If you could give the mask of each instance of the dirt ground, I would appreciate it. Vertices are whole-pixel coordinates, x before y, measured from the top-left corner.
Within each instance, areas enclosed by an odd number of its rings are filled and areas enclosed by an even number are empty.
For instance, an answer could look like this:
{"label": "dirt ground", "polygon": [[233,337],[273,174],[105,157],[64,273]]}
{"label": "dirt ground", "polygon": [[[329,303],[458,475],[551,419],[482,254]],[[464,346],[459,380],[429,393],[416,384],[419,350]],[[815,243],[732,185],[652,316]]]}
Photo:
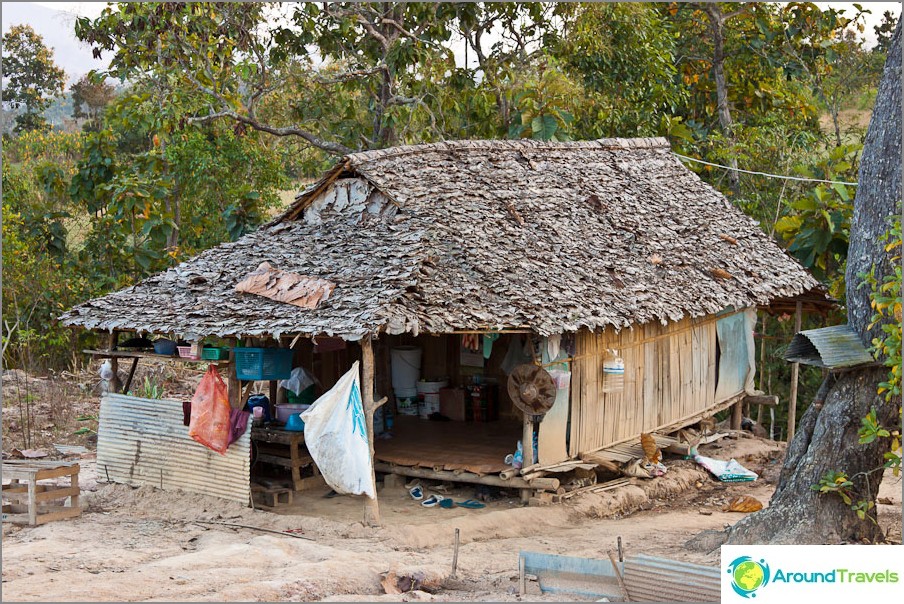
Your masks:
{"label": "dirt ground", "polygon": [[[720,511],[727,499],[740,494],[752,495],[767,504],[780,468],[784,445],[756,438],[724,439],[700,452],[721,459],[733,457],[762,476],[756,483],[720,484],[688,460],[671,459],[668,474],[602,493],[577,496],[560,505],[522,508],[514,498],[492,501],[482,510],[426,508],[411,500],[403,488],[382,488],[380,498],[384,526],[378,529],[364,527],[361,499],[349,497],[324,498],[324,491],[299,494],[290,510],[277,515],[211,497],[98,483],[90,453],[82,462],[83,516],[28,529],[3,524],[2,597],[19,601],[182,601],[439,600],[526,601],[561,600],[562,596],[542,595],[536,583],[530,583],[526,598],[517,596],[518,550],[604,558],[621,536],[626,554],[644,553],[709,565],[718,565],[719,551],[693,551],[684,543],[704,529],[721,529],[740,520],[742,514]],[[890,476],[882,484],[880,518],[892,542],[901,542],[901,481]],[[408,593],[387,595],[380,581],[386,573],[417,578],[424,585]],[[451,576],[454,529],[462,536],[456,577]],[[246,524],[281,532],[275,534],[202,522]],[[457,500],[474,496],[474,489],[462,488],[449,493]]]}

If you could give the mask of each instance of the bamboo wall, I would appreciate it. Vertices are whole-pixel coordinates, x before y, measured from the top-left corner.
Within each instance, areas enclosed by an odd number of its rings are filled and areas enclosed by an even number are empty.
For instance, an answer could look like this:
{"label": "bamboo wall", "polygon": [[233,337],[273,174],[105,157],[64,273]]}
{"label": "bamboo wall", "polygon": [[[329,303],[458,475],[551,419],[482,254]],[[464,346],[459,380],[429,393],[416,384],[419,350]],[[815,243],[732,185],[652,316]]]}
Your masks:
{"label": "bamboo wall", "polygon": [[[737,362],[737,355],[726,355],[717,360],[717,317],[710,316],[697,319],[686,319],[666,325],[653,323],[617,332],[612,328],[599,332],[580,331],[577,335],[575,360],[573,364],[569,455],[576,456],[636,437],[640,434],[668,426],[687,418],[691,420],[724,401],[737,396],[744,388],[716,399],[718,364],[722,364],[722,372],[726,372],[725,362]],[[603,365],[607,349],[617,350],[624,362],[625,371],[622,384],[613,374],[604,374]],[[748,348],[747,341],[725,342],[723,346]],[[732,320],[733,314],[718,318]],[[752,328],[747,336],[752,341]]]}

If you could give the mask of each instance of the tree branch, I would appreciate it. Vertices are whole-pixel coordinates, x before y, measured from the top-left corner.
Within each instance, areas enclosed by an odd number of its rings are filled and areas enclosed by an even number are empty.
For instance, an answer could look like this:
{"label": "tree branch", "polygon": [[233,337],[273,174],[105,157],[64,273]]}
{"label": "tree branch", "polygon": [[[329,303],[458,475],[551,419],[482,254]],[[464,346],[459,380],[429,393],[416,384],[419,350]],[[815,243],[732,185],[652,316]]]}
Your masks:
{"label": "tree branch", "polygon": [[255,119],[230,110],[225,110],[205,115],[188,117],[186,121],[191,124],[211,122],[223,118],[230,118],[236,121],[249,126],[254,129],[277,136],[297,136],[305,140],[313,146],[338,155],[346,155],[354,151],[350,148],[339,143],[328,141],[296,126],[282,127],[277,127],[262,123]]}

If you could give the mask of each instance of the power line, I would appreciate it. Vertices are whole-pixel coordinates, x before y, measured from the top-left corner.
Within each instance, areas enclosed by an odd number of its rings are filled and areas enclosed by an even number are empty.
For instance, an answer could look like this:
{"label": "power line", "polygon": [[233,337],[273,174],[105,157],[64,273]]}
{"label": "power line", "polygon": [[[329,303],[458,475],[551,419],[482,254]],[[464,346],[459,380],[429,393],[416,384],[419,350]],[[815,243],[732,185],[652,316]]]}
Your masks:
{"label": "power line", "polygon": [[850,186],[858,186],[857,182],[836,181],[774,174],[756,171],[746,170],[709,162],[694,158],[689,157],[673,152],[674,155],[684,160],[694,162],[747,174],[756,175],[774,178],[798,181],[807,182],[815,182],[833,184],[840,184]]}

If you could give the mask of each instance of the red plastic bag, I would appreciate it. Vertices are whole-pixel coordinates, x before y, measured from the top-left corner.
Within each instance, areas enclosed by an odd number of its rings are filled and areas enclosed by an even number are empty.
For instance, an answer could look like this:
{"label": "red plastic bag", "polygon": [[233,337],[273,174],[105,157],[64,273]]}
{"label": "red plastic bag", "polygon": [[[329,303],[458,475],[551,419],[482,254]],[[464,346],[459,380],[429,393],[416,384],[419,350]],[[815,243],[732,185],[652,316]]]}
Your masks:
{"label": "red plastic bag", "polygon": [[227,386],[214,365],[210,365],[191,401],[191,415],[189,427],[189,436],[196,441],[221,454],[226,454],[230,433],[230,409]]}

